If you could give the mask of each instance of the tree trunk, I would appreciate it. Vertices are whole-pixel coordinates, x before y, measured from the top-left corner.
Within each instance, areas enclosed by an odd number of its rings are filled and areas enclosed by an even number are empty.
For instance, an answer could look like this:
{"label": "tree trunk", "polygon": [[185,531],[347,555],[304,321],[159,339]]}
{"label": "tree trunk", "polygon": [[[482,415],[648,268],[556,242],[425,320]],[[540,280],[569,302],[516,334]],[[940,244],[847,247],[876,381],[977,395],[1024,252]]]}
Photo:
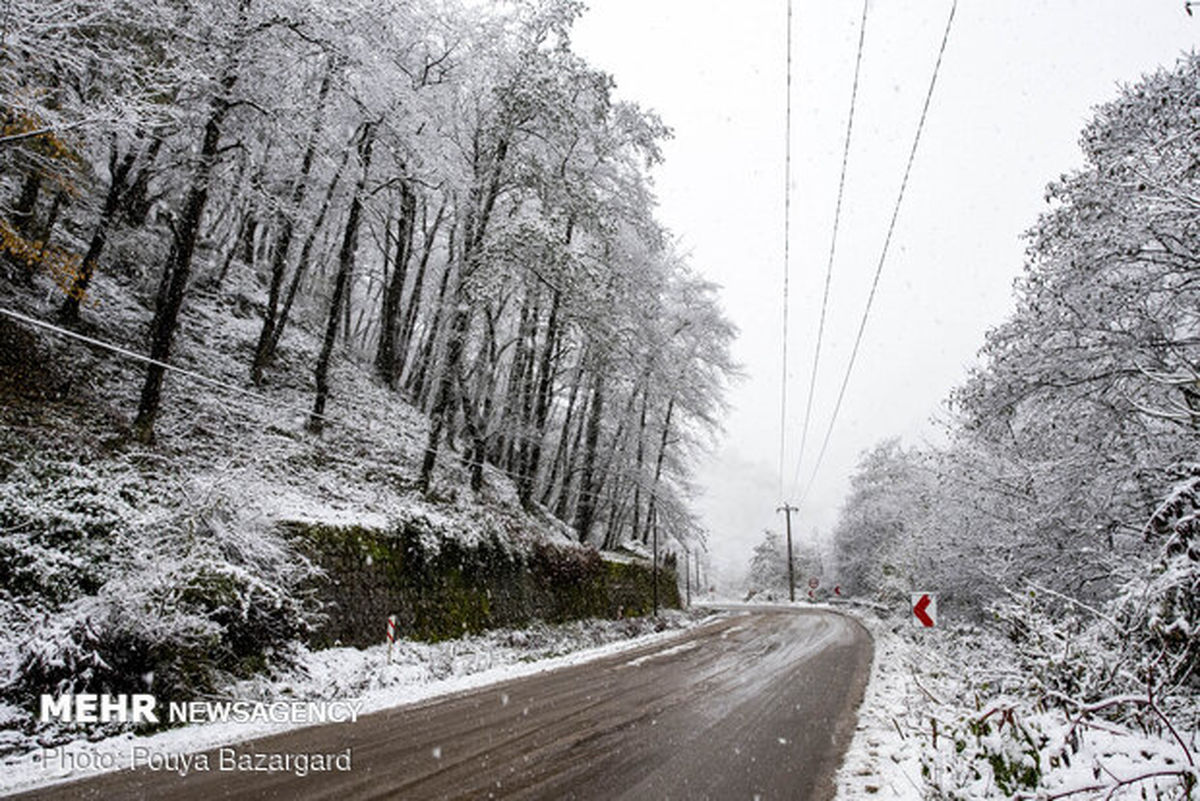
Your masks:
{"label": "tree trunk", "polygon": [[576,520],[576,530],[581,544],[588,541],[596,510],[596,497],[593,483],[603,408],[604,392],[604,371],[602,367],[596,370],[593,381],[591,408],[588,420],[585,443],[584,460],[580,485],[580,497]]}
{"label": "tree trunk", "polygon": [[111,145],[109,167],[111,180],[102,210],[80,268],[59,311],[59,320],[72,324],[78,322],[81,303],[94,276],[100,256],[106,243],[110,227],[118,212],[121,197],[129,174],[137,157],[137,150],[132,147],[119,162],[116,142]]}
{"label": "tree trunk", "polygon": [[44,264],[46,255],[49,249],[53,230],[58,221],[62,207],[66,202],[67,196],[65,191],[58,191],[55,195],[46,219],[36,238],[41,244],[37,257],[32,263],[25,261],[23,273],[26,284],[30,287],[34,286],[34,273],[36,265]]}
{"label": "tree trunk", "polygon": [[[545,439],[552,399],[551,394],[556,367],[555,352],[558,348],[559,334],[559,315],[561,303],[561,291],[553,288],[545,341],[537,364],[537,385],[534,393],[533,418],[533,429],[527,437],[527,447],[523,449],[519,466],[518,495],[524,507],[529,507],[541,461],[543,444]],[[572,242],[575,225],[574,215],[568,219],[565,235],[565,244],[569,247]]]}
{"label": "tree trunk", "polygon": [[155,421],[160,407],[162,386],[165,370],[191,271],[192,261],[217,156],[222,124],[230,107],[228,96],[238,78],[234,73],[226,72],[221,82],[221,89],[213,99],[206,123],[197,166],[188,193],[182,216],[174,232],[172,249],[165,265],[152,331],[150,358],[154,360],[148,367],[134,424],[135,435],[140,441],[148,443],[153,440]]}
{"label": "tree trunk", "polygon": [[[342,161],[328,187],[317,215],[301,249],[301,253],[289,284],[282,307],[277,314],[272,315],[269,310],[262,329],[251,370],[251,378],[256,385],[261,384],[263,372],[271,363],[276,352],[300,285],[311,261],[312,251],[317,237],[326,217],[339,181],[347,166],[352,149],[348,147],[344,150]],[[275,259],[286,259],[291,234],[289,232],[289,242],[277,244]]]}
{"label": "tree trunk", "polygon": [[211,283],[212,288],[219,290],[223,284],[235,258],[241,253],[244,260],[248,239],[252,242],[253,238],[252,223],[252,216],[248,213],[242,213],[240,217],[232,243],[227,251],[221,267]]}
{"label": "tree trunk", "polygon": [[134,228],[144,225],[153,201],[149,195],[149,183],[153,174],[153,167],[164,141],[162,137],[155,137],[148,148],[141,168],[131,183],[129,189],[123,196],[121,202],[124,225]]}
{"label": "tree trunk", "polygon": [[647,517],[647,530],[657,519],[656,515],[657,489],[660,481],[664,460],[666,447],[668,443],[669,433],[675,398],[671,397],[666,411],[652,485],[648,504]]}
{"label": "tree trunk", "polygon": [[401,182],[400,187],[401,195],[399,216],[397,223],[394,268],[384,294],[380,320],[380,337],[374,365],[378,376],[391,388],[395,388],[401,366],[399,362],[400,346],[398,339],[402,324],[400,313],[404,287],[407,277],[407,267],[412,253],[417,207],[417,197],[407,183]]}
{"label": "tree trunk", "polygon": [[560,292],[554,290],[547,328],[546,340],[541,351],[537,373],[537,384],[534,397],[533,428],[528,437],[528,448],[522,454],[519,473],[518,492],[522,504],[529,507],[541,462],[543,445],[545,438],[552,398],[553,379],[556,367],[554,355],[558,345],[559,331]]}
{"label": "tree trunk", "polygon": [[570,437],[571,424],[579,389],[582,382],[582,369],[577,369],[571,384],[563,424],[556,446],[554,458],[551,462],[550,471],[546,479],[540,500],[543,506],[550,506],[556,482],[561,471],[566,454],[566,450]]}
{"label": "tree trunk", "polygon": [[492,460],[506,471],[512,470],[514,462],[514,450],[523,444],[525,419],[521,412],[527,392],[526,388],[528,379],[530,327],[536,325],[536,319],[531,324],[531,314],[536,316],[536,310],[531,307],[530,293],[526,293],[522,303],[515,341],[515,349],[509,368],[502,413],[501,433]]}
{"label": "tree trunk", "polygon": [[41,172],[37,169],[30,169],[26,174],[20,192],[12,210],[12,217],[15,228],[26,238],[30,237],[37,228],[36,223],[36,209],[41,187]]}
{"label": "tree trunk", "polygon": [[437,233],[442,221],[446,207],[444,202],[440,207],[431,226],[426,227],[422,253],[414,278],[408,304],[405,310],[400,328],[399,340],[396,347],[399,361],[398,375],[402,377],[409,362],[409,352],[422,299],[423,287],[428,264],[433,248]]}
{"label": "tree trunk", "polygon": [[[470,303],[465,294],[467,281],[475,265],[499,191],[503,168],[507,155],[508,141],[502,136],[497,142],[489,163],[485,180],[477,182],[471,193],[470,204],[463,227],[463,238],[459,262],[459,278],[454,295],[455,310],[433,410],[433,421],[425,450],[419,484],[422,491],[428,492],[447,413],[452,409],[451,396],[456,384],[461,382],[461,360],[470,318]],[[474,174],[479,176],[478,163]]]}
{"label": "tree trunk", "polygon": [[353,269],[358,236],[358,230],[366,184],[368,178],[375,135],[375,123],[365,123],[358,149],[361,165],[361,172],[351,202],[338,259],[338,268],[322,347],[315,370],[316,395],[307,426],[311,432],[319,434],[323,430],[325,408],[329,392],[328,373],[343,308],[343,302],[350,290],[350,279]]}
{"label": "tree trunk", "polygon": [[424,454],[418,485],[422,492],[428,492],[432,478],[433,469],[436,465],[437,451],[442,434],[448,423],[448,415],[452,414],[452,397],[455,387],[460,381],[458,374],[461,363],[461,356],[470,320],[470,306],[465,303],[458,303],[453,313],[447,343],[447,350],[443,365],[443,373],[439,378],[437,392],[431,412],[431,427]]}
{"label": "tree trunk", "polygon": [[639,423],[635,462],[635,477],[633,501],[632,526],[632,535],[634,540],[639,539],[641,532],[640,519],[642,474],[644,463],[644,438],[646,423],[649,391],[647,387],[643,392],[642,405]]}
{"label": "tree trunk", "polygon": [[564,522],[570,518],[569,512],[573,509],[571,487],[575,480],[576,470],[575,464],[581,449],[581,444],[587,425],[587,415],[590,408],[589,403],[591,399],[585,395],[584,401],[574,433],[564,455],[563,476],[559,494],[555,506],[555,516]]}
{"label": "tree trunk", "polygon": [[626,401],[612,439],[611,445],[608,449],[603,462],[603,466],[597,471],[594,490],[597,497],[601,496],[619,456],[625,449],[626,432],[633,418],[633,412],[640,386],[644,385],[649,372],[649,365],[634,387]]}
{"label": "tree trunk", "polygon": [[619,544],[627,516],[626,512],[628,507],[628,481],[616,481],[611,484],[611,489],[609,493],[609,503],[611,511],[607,521],[602,547],[605,550],[614,550]]}
{"label": "tree trunk", "polygon": [[425,409],[429,400],[432,383],[430,374],[437,338],[441,330],[450,280],[454,263],[454,243],[452,235],[449,250],[449,258],[440,280],[436,306],[432,320],[418,348],[417,359],[406,386],[410,396],[415,399],[420,408]]}

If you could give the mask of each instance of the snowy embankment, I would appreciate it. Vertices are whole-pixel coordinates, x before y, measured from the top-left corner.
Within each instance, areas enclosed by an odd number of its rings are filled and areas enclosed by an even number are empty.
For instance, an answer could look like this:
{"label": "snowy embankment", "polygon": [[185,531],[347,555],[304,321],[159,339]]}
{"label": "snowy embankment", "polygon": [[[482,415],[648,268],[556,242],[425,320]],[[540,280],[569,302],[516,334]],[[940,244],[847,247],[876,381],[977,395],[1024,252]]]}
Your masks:
{"label": "snowy embankment", "polygon": [[856,730],[836,779],[837,801],[850,801],[870,797],[885,799],[918,799],[924,797],[918,743],[903,732],[900,721],[905,719],[915,702],[916,685],[908,671],[916,644],[898,631],[900,624],[881,620],[873,615],[858,613],[857,617],[871,632],[875,646],[871,673],[866,693],[859,710]]}
{"label": "snowy embankment", "polygon": [[[541,624],[522,630],[502,630],[432,644],[410,641],[397,641],[389,665],[385,644],[366,649],[336,648],[304,653],[297,666],[277,676],[240,682],[228,689],[228,697],[247,701],[356,701],[357,714],[365,714],[578,664],[646,645],[670,640],[706,619],[698,613],[667,611],[659,619],[637,618],[616,621],[588,620],[553,626]],[[56,764],[47,765],[45,747],[0,760],[0,793],[6,794],[85,777],[109,770],[129,769],[134,745],[141,754],[177,754],[197,752],[299,728],[302,724],[258,722],[227,722],[185,726],[142,737],[130,733],[95,741],[79,739],[55,746]],[[63,763],[75,763],[77,770],[62,769]]]}
{"label": "snowy embankment", "polygon": [[[951,798],[956,799],[1191,799],[1200,781],[1195,761],[1200,750],[1196,702],[1166,703],[1152,696],[1121,694],[1093,704],[1051,703],[1033,691],[1034,679],[1017,665],[1006,642],[993,633],[970,627],[928,630],[858,612],[875,639],[875,660],[856,731],[836,780],[839,801],[868,798],[891,799]],[[1137,715],[1118,714],[1133,709]]]}

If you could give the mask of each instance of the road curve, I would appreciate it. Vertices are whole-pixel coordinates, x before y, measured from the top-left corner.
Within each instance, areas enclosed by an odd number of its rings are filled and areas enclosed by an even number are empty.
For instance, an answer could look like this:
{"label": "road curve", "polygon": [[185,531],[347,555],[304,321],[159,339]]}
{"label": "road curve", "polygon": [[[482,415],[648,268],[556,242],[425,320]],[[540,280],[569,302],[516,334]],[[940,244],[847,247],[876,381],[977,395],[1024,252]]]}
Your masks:
{"label": "road curve", "polygon": [[351,752],[351,770],[316,773],[219,771],[215,751],[210,759],[214,769],[181,777],[174,773],[125,770],[16,796],[21,799],[293,799],[691,799],[735,800],[828,799],[834,795],[832,779],[854,727],[871,660],[871,638],[855,620],[834,613],[812,610],[754,610],[733,613],[672,640],[591,662],[359,718],[358,723],[308,728],[235,746],[238,755]]}

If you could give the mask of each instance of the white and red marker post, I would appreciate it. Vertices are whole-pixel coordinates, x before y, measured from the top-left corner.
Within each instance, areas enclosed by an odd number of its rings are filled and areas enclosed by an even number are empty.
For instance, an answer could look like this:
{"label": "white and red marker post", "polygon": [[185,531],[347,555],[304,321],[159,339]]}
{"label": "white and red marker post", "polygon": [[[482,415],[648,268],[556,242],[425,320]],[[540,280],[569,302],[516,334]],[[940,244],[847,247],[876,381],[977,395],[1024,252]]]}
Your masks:
{"label": "white and red marker post", "polygon": [[392,664],[392,655],[395,638],[396,615],[389,615],[387,623],[387,641],[388,645],[387,660],[387,664]]}

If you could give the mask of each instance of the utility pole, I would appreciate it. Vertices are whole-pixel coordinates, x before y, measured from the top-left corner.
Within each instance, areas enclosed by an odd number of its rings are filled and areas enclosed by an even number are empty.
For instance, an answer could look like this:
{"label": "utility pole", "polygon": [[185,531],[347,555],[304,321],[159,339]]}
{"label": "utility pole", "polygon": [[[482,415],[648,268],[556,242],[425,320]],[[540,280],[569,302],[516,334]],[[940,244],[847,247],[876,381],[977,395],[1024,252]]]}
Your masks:
{"label": "utility pole", "polygon": [[792,534],[791,523],[791,513],[794,511],[798,512],[799,508],[786,503],[782,506],[777,508],[777,512],[784,512],[786,517],[787,555],[788,576],[789,584],[789,595],[790,601],[795,602],[795,588],[793,564]]}

